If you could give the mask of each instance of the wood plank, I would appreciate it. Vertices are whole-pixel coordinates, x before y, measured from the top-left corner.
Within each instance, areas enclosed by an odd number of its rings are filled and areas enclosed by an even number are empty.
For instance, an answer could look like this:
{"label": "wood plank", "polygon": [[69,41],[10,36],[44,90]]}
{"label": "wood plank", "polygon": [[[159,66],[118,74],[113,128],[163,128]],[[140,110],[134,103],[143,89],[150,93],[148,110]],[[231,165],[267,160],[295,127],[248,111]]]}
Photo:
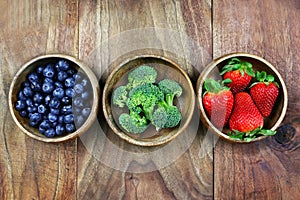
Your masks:
{"label": "wood plank", "polygon": [[47,144],[33,140],[20,131],[14,123],[12,118],[9,112],[7,103],[9,86],[14,75],[23,63],[36,56],[47,53],[66,53],[75,56],[78,54],[78,5],[76,1],[67,0],[63,1],[35,1],[26,0],[22,1],[1,1],[0,6],[2,13],[1,17],[0,48],[1,55],[0,60],[1,65],[0,82],[1,80],[0,93],[1,112],[0,121],[0,150],[1,154],[0,163],[0,199],[74,199],[76,196],[77,142],[76,140],[61,144]]}
{"label": "wood plank", "polygon": [[300,46],[299,39],[299,30],[300,26],[299,21],[300,14],[298,1],[278,1],[274,0],[268,1],[238,1],[221,0],[217,1],[213,1],[213,54],[215,58],[230,52],[241,51],[255,54],[264,57],[276,67],[282,75],[289,89],[289,107],[287,115],[280,129],[278,129],[278,135],[254,144],[240,145],[230,144],[223,141],[218,141],[215,151],[214,178],[215,183],[214,192],[215,199],[298,199],[300,191],[297,181],[300,177],[299,164],[299,122],[299,112],[296,112],[299,102],[299,96],[296,90],[299,90],[299,57],[297,57],[297,53]]}
{"label": "wood plank", "polygon": [[[208,199],[212,197],[213,189],[213,167],[211,154],[200,158],[199,153],[203,136],[202,130],[194,140],[189,149],[173,163],[162,168],[158,167],[160,163],[156,158],[142,161],[137,157],[130,160],[126,156],[126,151],[132,151],[142,153],[156,150],[150,148],[136,147],[125,142],[116,137],[107,126],[104,120],[104,116],[100,113],[98,119],[106,135],[98,134],[96,125],[79,140],[78,145],[78,200],[83,198],[104,199],[131,199],[135,198],[162,199]],[[204,1],[198,5],[191,1],[185,3],[178,1],[140,1],[129,1],[100,1],[80,2],[79,9],[79,57],[92,68],[99,78],[101,77],[100,83],[102,89],[107,76],[103,68],[99,67],[100,57],[109,51],[108,64],[119,53],[122,60],[121,47],[115,46],[115,42],[109,39],[113,37],[120,39],[118,35],[128,31],[152,27],[157,27],[180,32],[180,48],[187,44],[186,35],[197,42],[204,41],[205,51],[211,52],[211,46],[210,8],[210,4]],[[170,56],[183,64],[183,68],[192,76],[196,77],[195,69],[189,64],[168,52],[162,52],[165,56]],[[119,162],[124,165],[121,170],[115,169],[102,160],[109,157],[112,162]],[[117,154],[110,142],[122,150]],[[207,62],[211,57],[202,57],[201,63]],[[160,44],[162,48],[168,45],[162,39]],[[185,26],[186,21],[193,24],[193,28]],[[196,21],[202,16],[205,25]],[[96,53],[100,56],[91,58],[91,53]],[[151,171],[143,173],[134,173],[147,169]],[[158,31],[153,33],[160,37],[162,32]],[[200,33],[205,30],[209,33],[205,36]],[[190,12],[195,19],[188,18]],[[204,66],[196,66],[198,71]],[[197,33],[193,38],[191,32]],[[190,54],[187,48],[185,53]],[[152,171],[157,166],[158,170]],[[202,53],[207,56],[207,52]],[[106,141],[101,143],[101,139]]]}

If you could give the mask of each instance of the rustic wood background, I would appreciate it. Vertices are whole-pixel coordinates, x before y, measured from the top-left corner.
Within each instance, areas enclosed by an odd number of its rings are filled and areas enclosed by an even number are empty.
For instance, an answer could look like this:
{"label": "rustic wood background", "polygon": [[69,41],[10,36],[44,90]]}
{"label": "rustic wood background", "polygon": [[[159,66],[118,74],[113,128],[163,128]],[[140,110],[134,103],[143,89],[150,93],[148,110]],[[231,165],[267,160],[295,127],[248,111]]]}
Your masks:
{"label": "rustic wood background", "polygon": [[[300,199],[300,91],[300,60],[299,52],[300,46],[300,0],[294,0],[196,0],[179,1],[159,0],[107,0],[101,1],[89,0],[0,0],[1,13],[0,18],[0,106],[0,199],[181,199],[278,199],[295,200]],[[287,115],[277,135],[263,141],[246,145],[237,145],[218,140],[214,149],[209,150],[215,142],[214,138],[204,141],[203,131],[199,131],[190,148],[173,163],[156,171],[144,173],[132,173],[119,171],[104,165],[89,153],[79,138],[62,144],[47,144],[33,140],[22,133],[14,123],[9,112],[7,99],[10,84],[14,75],[23,63],[36,56],[48,53],[65,53],[79,58],[86,63],[93,63],[89,56],[96,46],[123,31],[146,27],[156,27],[174,30],[186,34],[204,48],[205,54],[204,59],[211,60],[227,53],[241,51],[255,54],[263,57],[269,61],[279,70],[287,84],[289,95],[289,103]],[[200,145],[206,145],[209,153],[199,156]],[[135,162],[128,163],[128,167],[140,168],[148,167]],[[130,145],[114,137],[116,144],[126,147]],[[188,66],[184,69],[193,77],[193,69]],[[108,136],[112,132],[107,128]],[[197,66],[200,71],[203,66]]]}

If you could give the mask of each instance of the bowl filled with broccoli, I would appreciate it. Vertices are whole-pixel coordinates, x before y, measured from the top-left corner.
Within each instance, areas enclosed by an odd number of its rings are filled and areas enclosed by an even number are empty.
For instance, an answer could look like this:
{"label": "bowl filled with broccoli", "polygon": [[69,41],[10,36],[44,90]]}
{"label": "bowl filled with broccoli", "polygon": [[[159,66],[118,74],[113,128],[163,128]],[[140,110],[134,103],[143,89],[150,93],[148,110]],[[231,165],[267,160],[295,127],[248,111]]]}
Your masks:
{"label": "bowl filled with broccoli", "polygon": [[188,75],[178,64],[168,58],[152,55],[143,55],[128,59],[115,67],[108,78],[104,87],[102,101],[104,115],[111,129],[121,138],[133,144],[143,146],[155,146],[164,144],[172,140],[176,137],[188,126],[193,114],[195,101],[195,97],[193,87]]}

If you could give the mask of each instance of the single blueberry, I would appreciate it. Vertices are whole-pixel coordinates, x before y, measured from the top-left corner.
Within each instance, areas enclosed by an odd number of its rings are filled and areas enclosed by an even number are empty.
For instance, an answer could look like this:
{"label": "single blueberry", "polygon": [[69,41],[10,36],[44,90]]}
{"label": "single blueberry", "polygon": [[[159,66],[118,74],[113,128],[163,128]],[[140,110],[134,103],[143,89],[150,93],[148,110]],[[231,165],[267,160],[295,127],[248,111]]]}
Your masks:
{"label": "single blueberry", "polygon": [[87,107],[83,109],[82,110],[82,114],[84,117],[88,117],[91,111],[91,108]]}
{"label": "single blueberry", "polygon": [[73,87],[74,87],[75,83],[75,79],[71,77],[70,77],[66,79],[65,80],[65,86],[70,88]]}
{"label": "single blueberry", "polygon": [[22,89],[21,91],[19,91],[18,95],[18,99],[21,100],[26,100],[27,98],[23,93]]}
{"label": "single blueberry", "polygon": [[57,124],[55,128],[56,135],[59,135],[57,136],[62,135],[65,133],[65,126],[61,124]]}
{"label": "single blueberry", "polygon": [[60,81],[64,81],[68,76],[68,74],[64,71],[59,71],[57,77],[58,80]]}
{"label": "single blueberry", "polygon": [[87,100],[89,97],[89,92],[87,91],[83,91],[81,94],[81,98],[85,100]]}
{"label": "single blueberry", "polygon": [[70,105],[66,105],[62,107],[61,112],[62,114],[66,115],[67,114],[71,114],[72,112],[72,106]]}
{"label": "single blueberry", "polygon": [[33,73],[28,74],[27,78],[31,84],[32,83],[38,81],[39,81],[39,77],[37,73],[35,72],[31,72]]}
{"label": "single blueberry", "polygon": [[81,94],[84,90],[84,87],[80,84],[76,84],[74,87],[74,89],[77,94]]}
{"label": "single blueberry", "polygon": [[77,72],[73,69],[69,69],[68,71],[67,69],[67,75],[68,73],[71,77],[72,76]]}
{"label": "single blueberry", "polygon": [[39,66],[36,70],[37,74],[42,74],[45,67],[43,66]]}
{"label": "single blueberry", "polygon": [[44,129],[39,126],[38,129],[41,134],[44,134],[46,130],[47,129]]}
{"label": "single blueberry", "polygon": [[84,117],[80,115],[76,117],[76,119],[75,123],[76,127],[78,127],[82,126],[85,121]]}
{"label": "single blueberry", "polygon": [[55,98],[53,98],[50,100],[49,107],[51,108],[55,108],[55,109],[59,108],[60,104],[60,103],[59,99]]}
{"label": "single blueberry", "polygon": [[89,81],[88,80],[84,78],[83,80],[82,78],[81,85],[85,87],[88,85]]}
{"label": "single blueberry", "polygon": [[23,110],[22,110],[20,111],[19,112],[20,116],[25,117],[27,117],[27,111]]}
{"label": "single blueberry", "polygon": [[30,87],[31,86],[29,82],[28,81],[24,81],[22,84],[22,87]]}
{"label": "single blueberry", "polygon": [[42,115],[39,113],[32,113],[32,115],[30,117],[30,125],[34,127],[36,127],[42,119]]}
{"label": "single blueberry", "polygon": [[55,73],[55,70],[53,64],[48,64],[43,71],[43,75],[46,77],[50,78],[54,77]]}
{"label": "single blueberry", "polygon": [[63,82],[62,84],[60,81],[57,81],[53,84],[57,87],[55,88],[64,88]]}
{"label": "single blueberry", "polygon": [[51,122],[50,124],[49,120],[45,119],[40,123],[39,127],[46,130],[47,129],[51,128]]}
{"label": "single blueberry", "polygon": [[42,86],[42,91],[45,93],[51,93],[54,89],[54,85],[52,83],[44,82]]}
{"label": "single blueberry", "polygon": [[48,120],[51,122],[56,122],[57,120],[57,115],[53,114],[54,113],[49,113],[48,116]]}
{"label": "single blueberry", "polygon": [[83,107],[84,105],[83,99],[80,97],[76,97],[73,102],[73,104],[77,107]]}
{"label": "single blueberry", "polygon": [[73,114],[69,114],[64,116],[64,122],[67,124],[75,122],[74,121],[74,115]]}
{"label": "single blueberry", "polygon": [[83,77],[83,74],[78,72],[79,73],[74,74],[73,77],[76,81],[80,81]]}
{"label": "single blueberry", "polygon": [[75,90],[72,88],[67,88],[65,91],[65,95],[68,97],[73,98],[75,95]]}
{"label": "single blueberry", "polygon": [[43,97],[41,93],[37,92],[33,95],[33,101],[36,103],[42,103],[43,101]]}
{"label": "single blueberry", "polygon": [[33,95],[33,91],[32,91],[31,87],[25,87],[24,86],[23,91],[24,96],[29,97],[31,97]]}
{"label": "single blueberry", "polygon": [[46,137],[51,138],[55,136],[55,130],[52,128],[48,129],[44,132],[44,134]]}
{"label": "single blueberry", "polygon": [[38,106],[38,112],[42,114],[46,113],[47,111],[47,109],[45,105],[41,104]]}
{"label": "single blueberry", "polygon": [[28,114],[29,113],[33,113],[37,112],[37,107],[35,106],[28,106],[27,109]]}
{"label": "single blueberry", "polygon": [[58,115],[58,120],[56,121],[60,124],[63,124],[64,122],[64,117],[65,116],[61,115],[59,117]]}
{"label": "single blueberry", "polygon": [[15,109],[18,111],[24,110],[26,106],[26,104],[24,100],[19,100],[17,101],[16,101],[15,105]]}
{"label": "single blueberry", "polygon": [[59,115],[60,113],[60,109],[50,108],[50,113],[54,114],[55,115]]}
{"label": "single blueberry", "polygon": [[50,94],[46,96],[44,100],[46,105],[48,105],[50,102],[52,98]]}
{"label": "single blueberry", "polygon": [[29,106],[33,106],[33,102],[31,98],[30,100],[29,98],[25,100],[26,105]]}
{"label": "single blueberry", "polygon": [[56,67],[58,71],[65,71],[69,69],[69,63],[65,60],[59,60],[56,65],[55,67]]}
{"label": "single blueberry", "polygon": [[72,123],[67,124],[65,126],[66,132],[71,133],[75,131],[76,129],[74,124]]}
{"label": "single blueberry", "polygon": [[70,97],[66,96],[64,96],[61,100],[62,103],[66,105],[69,105],[71,103],[72,99]]}
{"label": "single blueberry", "polygon": [[53,92],[53,97],[60,99],[64,97],[64,89],[60,88],[56,88]]}

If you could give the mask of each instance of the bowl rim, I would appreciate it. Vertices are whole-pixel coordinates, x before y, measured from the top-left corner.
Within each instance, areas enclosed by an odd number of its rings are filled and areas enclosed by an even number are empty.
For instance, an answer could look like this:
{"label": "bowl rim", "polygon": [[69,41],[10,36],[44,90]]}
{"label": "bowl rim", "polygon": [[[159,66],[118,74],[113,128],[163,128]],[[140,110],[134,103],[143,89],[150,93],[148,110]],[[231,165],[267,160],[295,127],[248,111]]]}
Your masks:
{"label": "bowl rim", "polygon": [[[22,65],[15,75],[12,81],[10,86],[8,99],[10,112],[12,116],[14,121],[23,132],[30,137],[34,139],[48,143],[51,143],[67,141],[71,139],[75,138],[84,133],[93,123],[97,117],[99,100],[100,88],[98,84],[98,80],[92,70],[80,60],[72,56],[66,54],[54,53],[49,53],[51,54],[46,54],[34,57]],[[50,138],[38,136],[38,135],[30,132],[20,123],[15,114],[14,105],[12,101],[13,91],[14,91],[14,87],[18,79],[26,69],[36,62],[45,59],[50,59],[52,58],[65,59],[72,62],[78,66],[82,70],[86,73],[89,79],[92,86],[93,96],[92,110],[89,116],[81,127],[74,132],[62,136]]]}
{"label": "bowl rim", "polygon": [[221,137],[221,138],[234,143],[250,143],[261,140],[269,136],[262,136],[258,137],[251,141],[237,140],[232,139],[226,134],[221,131],[213,125],[207,116],[203,106],[202,100],[202,96],[203,84],[205,80],[209,74],[217,65],[226,60],[235,57],[247,57],[255,59],[267,65],[276,75],[282,87],[283,95],[283,104],[282,111],[278,119],[275,124],[271,127],[271,130],[274,131],[279,127],[284,118],[286,114],[288,102],[288,98],[287,89],[284,81],[282,77],[278,71],[270,62],[259,56],[253,54],[242,52],[235,52],[227,54],[226,54],[219,57],[213,60],[202,72],[199,77],[197,81],[197,86],[196,91],[198,99],[198,108],[200,109],[201,119],[201,120],[212,132]]}
{"label": "bowl rim", "polygon": [[106,104],[105,102],[108,91],[108,86],[110,82],[113,78],[116,72],[117,72],[126,64],[134,60],[142,58],[153,58],[162,60],[171,64],[176,67],[185,78],[191,91],[193,94],[191,98],[190,104],[195,106],[195,91],[194,91],[192,83],[187,73],[182,69],[180,65],[173,60],[165,56],[153,54],[144,54],[140,55],[137,55],[126,58],[126,59],[118,64],[117,65],[112,71],[108,77],[105,82],[105,85],[103,90],[102,103],[102,107],[105,118],[109,126],[113,131],[116,134],[121,138],[126,141],[130,143],[135,145],[142,146],[150,147],[162,145],[167,143],[173,140],[185,130],[186,126],[188,126],[192,118],[195,109],[193,108],[187,117],[185,124],[181,127],[180,127],[176,133],[169,137],[161,139],[162,140],[157,141],[153,140],[154,141],[149,141],[135,140],[137,139],[131,137],[127,134],[122,131],[120,131],[116,129],[112,122],[109,119],[109,117]]}

